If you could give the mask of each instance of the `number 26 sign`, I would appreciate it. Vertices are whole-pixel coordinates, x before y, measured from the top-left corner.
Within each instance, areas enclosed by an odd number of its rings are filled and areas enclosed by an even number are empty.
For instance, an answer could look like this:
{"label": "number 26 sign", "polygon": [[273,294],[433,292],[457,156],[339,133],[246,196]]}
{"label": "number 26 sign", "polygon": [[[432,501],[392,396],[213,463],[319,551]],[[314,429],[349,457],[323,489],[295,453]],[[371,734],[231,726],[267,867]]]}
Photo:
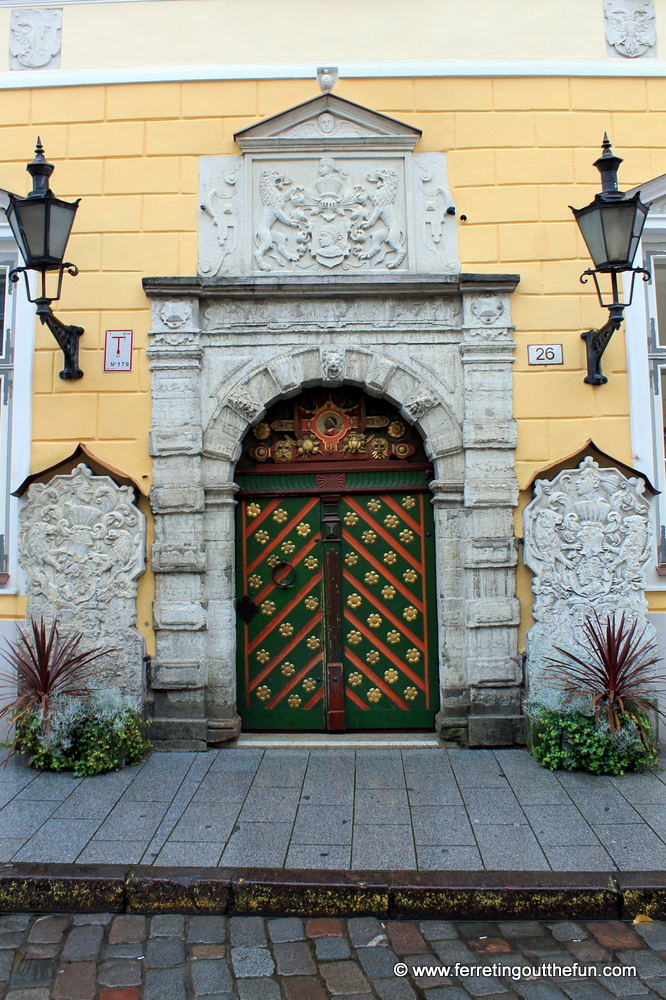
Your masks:
{"label": "number 26 sign", "polygon": [[106,330],[104,345],[104,372],[132,371],[133,330]]}
{"label": "number 26 sign", "polygon": [[562,345],[528,345],[528,361],[529,365],[559,365],[563,364],[563,352]]}

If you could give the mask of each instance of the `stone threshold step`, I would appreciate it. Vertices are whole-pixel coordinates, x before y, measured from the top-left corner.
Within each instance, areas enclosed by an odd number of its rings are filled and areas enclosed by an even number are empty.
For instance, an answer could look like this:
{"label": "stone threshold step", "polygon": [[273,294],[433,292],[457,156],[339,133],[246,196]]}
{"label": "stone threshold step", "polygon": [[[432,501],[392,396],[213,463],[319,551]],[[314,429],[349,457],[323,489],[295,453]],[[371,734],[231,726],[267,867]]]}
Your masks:
{"label": "stone threshold step", "polygon": [[421,749],[437,748],[444,745],[435,734],[391,733],[372,734],[326,733],[281,733],[275,734],[243,733],[237,740],[228,742],[224,748],[235,748],[239,749],[252,748],[272,749],[337,747],[356,748],[364,747]]}
{"label": "stone threshold step", "polygon": [[398,919],[494,920],[519,919],[629,919],[641,913],[656,919],[666,919],[666,871],[616,872],[450,871],[354,871],[245,868],[241,869],[59,864],[10,864],[0,865],[0,911],[220,914],[271,916],[369,916]]}

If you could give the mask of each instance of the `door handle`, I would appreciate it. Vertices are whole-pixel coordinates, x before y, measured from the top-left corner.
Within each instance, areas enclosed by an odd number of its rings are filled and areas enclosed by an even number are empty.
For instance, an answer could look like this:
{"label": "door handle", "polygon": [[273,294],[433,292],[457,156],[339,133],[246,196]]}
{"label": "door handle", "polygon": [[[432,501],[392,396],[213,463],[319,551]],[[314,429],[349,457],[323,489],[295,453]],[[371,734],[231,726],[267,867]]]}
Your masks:
{"label": "door handle", "polygon": [[[288,560],[281,560],[273,566],[271,571],[272,581],[279,587],[285,589],[293,587],[296,577],[296,571],[293,565]],[[290,572],[282,580],[278,580],[276,576],[277,571],[283,566],[289,567]]]}

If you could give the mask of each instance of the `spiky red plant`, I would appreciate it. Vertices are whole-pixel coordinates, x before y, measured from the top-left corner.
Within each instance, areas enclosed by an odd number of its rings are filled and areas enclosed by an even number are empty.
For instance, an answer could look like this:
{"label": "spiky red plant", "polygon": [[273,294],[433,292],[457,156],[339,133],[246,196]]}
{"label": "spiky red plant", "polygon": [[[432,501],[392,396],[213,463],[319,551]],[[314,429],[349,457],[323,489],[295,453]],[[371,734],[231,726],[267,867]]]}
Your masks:
{"label": "spiky red plant", "polygon": [[30,622],[31,636],[28,629],[19,628],[19,638],[15,641],[7,641],[7,651],[0,651],[0,655],[13,667],[12,671],[0,671],[0,680],[11,683],[18,683],[18,696],[0,708],[0,719],[9,715],[12,723],[19,721],[26,713],[41,707],[46,731],[49,730],[49,716],[55,698],[62,695],[80,697],[88,694],[83,677],[91,663],[110,651],[101,647],[79,652],[78,648],[83,638],[82,633],[61,637],[56,620],[52,623],[48,632],[43,618],[38,622],[31,617]]}
{"label": "spiky red plant", "polygon": [[568,650],[553,647],[568,660],[550,660],[554,672],[567,694],[565,704],[578,697],[588,697],[598,720],[603,710],[613,735],[620,726],[620,714],[630,715],[641,731],[645,729],[638,715],[651,709],[663,715],[656,702],[655,682],[666,679],[666,675],[655,672],[655,665],[661,660],[654,640],[645,638],[647,626],[640,627],[636,620],[628,623],[623,612],[618,621],[614,612],[603,623],[596,613],[584,619],[583,629],[589,648],[589,659],[584,659]]}

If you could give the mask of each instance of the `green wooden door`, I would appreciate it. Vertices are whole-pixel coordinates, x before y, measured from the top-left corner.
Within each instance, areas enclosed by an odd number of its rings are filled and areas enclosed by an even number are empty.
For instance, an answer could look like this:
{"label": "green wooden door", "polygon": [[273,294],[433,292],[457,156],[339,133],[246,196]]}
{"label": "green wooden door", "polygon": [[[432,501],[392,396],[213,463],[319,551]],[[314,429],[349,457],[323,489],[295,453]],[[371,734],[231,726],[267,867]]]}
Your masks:
{"label": "green wooden door", "polygon": [[[429,493],[400,490],[371,492],[367,490],[338,498],[307,496],[241,498],[238,508],[238,597],[250,596],[258,610],[249,623],[239,620],[239,709],[245,729],[279,730],[368,729],[429,729],[434,726],[437,684],[436,632],[433,595],[434,551],[432,516]],[[341,659],[344,699],[339,692]]]}
{"label": "green wooden door", "polygon": [[406,729],[433,728],[436,709],[436,625],[432,595],[434,543],[430,497],[423,493],[379,493],[344,497],[340,502],[342,525],[342,590],[346,729]]}
{"label": "green wooden door", "polygon": [[277,499],[240,500],[238,507],[238,597],[250,596],[259,610],[249,623],[238,620],[239,670],[238,708],[245,729],[313,730],[325,728],[323,677],[323,591],[319,499],[315,497],[281,497]]}

